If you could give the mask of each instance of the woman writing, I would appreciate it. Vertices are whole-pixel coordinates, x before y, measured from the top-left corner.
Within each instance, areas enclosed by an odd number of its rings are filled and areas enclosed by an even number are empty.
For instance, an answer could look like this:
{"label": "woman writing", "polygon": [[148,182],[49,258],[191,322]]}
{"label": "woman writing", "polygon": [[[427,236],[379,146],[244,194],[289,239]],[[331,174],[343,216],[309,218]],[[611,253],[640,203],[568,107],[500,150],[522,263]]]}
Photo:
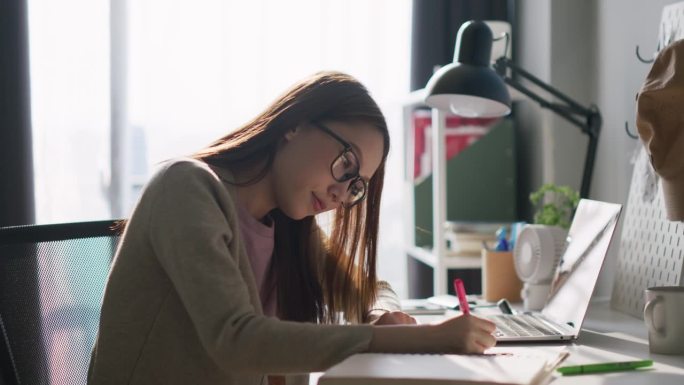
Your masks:
{"label": "woman writing", "polygon": [[[383,115],[361,83],[340,72],[317,73],[295,85],[252,121],[188,158],[169,161],[151,178],[126,226],[112,266],[104,296],[98,336],[89,369],[89,384],[238,384],[307,383],[305,372],[320,371],[358,352],[480,352],[494,344],[493,323],[473,316],[456,317],[437,325],[413,325],[414,319],[400,311],[390,286],[376,280],[376,267],[378,220],[385,162],[389,149],[389,135]],[[317,225],[315,215],[334,209],[331,233],[327,237]]]}

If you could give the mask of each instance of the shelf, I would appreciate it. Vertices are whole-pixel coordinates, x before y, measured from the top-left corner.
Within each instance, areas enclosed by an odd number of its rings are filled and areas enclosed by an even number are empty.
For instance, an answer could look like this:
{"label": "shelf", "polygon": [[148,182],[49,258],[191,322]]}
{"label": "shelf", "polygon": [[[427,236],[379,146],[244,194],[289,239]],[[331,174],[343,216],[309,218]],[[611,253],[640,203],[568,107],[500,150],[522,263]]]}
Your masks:
{"label": "shelf", "polygon": [[[403,106],[404,156],[404,195],[408,208],[404,213],[405,252],[408,258],[420,261],[433,269],[433,295],[447,294],[449,286],[447,282],[448,270],[455,269],[482,269],[481,257],[451,253],[447,250],[444,225],[447,221],[447,174],[451,180],[455,180],[454,173],[463,178],[472,178],[472,174],[481,179],[482,173],[473,171],[472,163],[480,166],[487,165],[495,171],[484,174],[490,178],[501,170],[501,163],[488,156],[483,156],[481,152],[465,151],[460,155],[460,161],[447,172],[446,127],[447,112],[431,108],[431,137],[426,143],[433,159],[429,185],[424,183],[417,187],[414,180],[414,164],[415,141],[414,112],[416,108],[427,107],[424,101],[425,90],[417,90],[406,96]],[[513,126],[493,132],[498,135],[488,134],[478,142],[480,147],[486,144],[497,147],[491,152],[504,157],[511,157],[513,153],[505,144],[512,143]],[[492,207],[491,202],[500,202],[498,191],[508,191],[510,187],[509,179],[505,175],[495,179],[499,188],[493,189],[487,186],[482,194],[477,194],[477,200],[488,202],[487,209],[498,215],[505,210]],[[421,202],[420,213],[432,213],[431,218],[420,216],[420,225],[416,221],[416,191]],[[432,239],[430,243],[417,236],[419,228],[426,229]],[[479,217],[473,220],[491,220],[490,216],[479,209]],[[461,212],[459,216],[451,214],[453,218],[471,218],[470,213]],[[482,206],[469,203],[462,206],[468,208]],[[453,195],[460,192],[457,186],[452,191]],[[462,199],[471,199],[469,195],[461,195]],[[474,191],[473,186],[468,187],[470,192]],[[425,248],[428,244],[436,247]],[[506,161],[507,166],[514,163]],[[423,203],[431,200],[431,204]],[[503,139],[512,139],[507,142]]]}
{"label": "shelf", "polygon": [[[481,257],[477,256],[446,256],[441,258],[442,268],[453,269],[477,269],[481,268]],[[433,254],[431,249],[419,247],[409,247],[407,250],[407,254],[433,268],[435,268],[437,264],[437,257]]]}

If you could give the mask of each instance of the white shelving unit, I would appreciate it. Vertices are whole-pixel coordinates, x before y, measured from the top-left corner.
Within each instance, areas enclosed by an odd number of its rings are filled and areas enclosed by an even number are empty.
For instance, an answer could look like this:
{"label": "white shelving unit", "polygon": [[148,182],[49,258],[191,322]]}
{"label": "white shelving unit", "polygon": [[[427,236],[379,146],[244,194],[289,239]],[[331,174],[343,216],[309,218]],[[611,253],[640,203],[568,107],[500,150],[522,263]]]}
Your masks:
{"label": "white shelving unit", "polygon": [[413,112],[416,108],[425,106],[423,89],[410,94],[403,107],[403,120],[405,151],[405,173],[404,177],[406,202],[405,217],[405,250],[408,258],[413,258],[433,268],[433,295],[447,294],[447,279],[448,269],[474,269],[481,268],[481,261],[480,257],[447,255],[445,236],[446,210],[446,169],[445,112],[432,108],[432,152],[433,198],[433,249],[424,248],[415,246],[414,189],[414,164],[413,160],[414,140]]}
{"label": "white shelving unit", "polygon": [[[481,268],[481,260],[479,257],[467,256],[444,256],[441,262],[445,269],[462,268],[468,269],[469,268]],[[407,255],[428,265],[434,267],[437,263],[437,256],[431,249],[413,246],[407,246],[406,251]]]}
{"label": "white shelving unit", "polygon": [[[447,269],[481,269],[481,258],[470,256],[447,255],[445,238],[446,208],[446,169],[445,112],[432,109],[432,147],[433,203],[433,240],[434,250],[415,246],[414,189],[414,165],[413,161],[414,141],[413,112],[417,107],[426,107],[424,100],[425,90],[420,90],[410,93],[403,107],[404,148],[405,160],[405,195],[406,199],[405,218],[405,236],[406,244],[405,248],[407,256],[420,261],[433,268],[434,295],[447,294]],[[502,21],[485,21],[495,37],[500,37],[507,33],[509,37],[507,44],[505,39],[498,39],[493,42],[491,57],[493,61],[504,55],[511,59],[512,46],[511,27],[510,23]],[[520,93],[512,89],[511,96],[514,100],[523,99]]]}

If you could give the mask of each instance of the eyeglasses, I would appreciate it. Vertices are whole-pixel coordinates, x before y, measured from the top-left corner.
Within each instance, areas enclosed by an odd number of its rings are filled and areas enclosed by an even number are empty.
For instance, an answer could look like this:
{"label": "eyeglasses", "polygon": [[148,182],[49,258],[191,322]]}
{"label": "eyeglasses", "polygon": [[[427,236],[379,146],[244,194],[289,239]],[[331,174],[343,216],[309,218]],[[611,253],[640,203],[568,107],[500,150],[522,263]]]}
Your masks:
{"label": "eyeglasses", "polygon": [[347,209],[352,207],[360,202],[365,198],[367,189],[367,184],[365,180],[360,177],[359,172],[360,168],[359,161],[356,155],[352,150],[352,146],[328,127],[318,122],[313,122],[312,124],[342,144],[344,148],[340,154],[335,158],[331,164],[330,170],[333,177],[336,181],[341,182],[351,181],[347,189],[349,193],[346,199],[342,204]]}

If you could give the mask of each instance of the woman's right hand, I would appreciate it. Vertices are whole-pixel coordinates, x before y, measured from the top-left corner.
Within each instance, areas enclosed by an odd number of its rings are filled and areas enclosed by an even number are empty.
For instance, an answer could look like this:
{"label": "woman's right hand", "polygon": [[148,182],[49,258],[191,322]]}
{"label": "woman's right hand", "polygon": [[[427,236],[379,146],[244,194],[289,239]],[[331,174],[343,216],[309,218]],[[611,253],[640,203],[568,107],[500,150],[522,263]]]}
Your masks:
{"label": "woman's right hand", "polygon": [[426,353],[481,354],[487,349],[495,345],[496,341],[492,334],[495,330],[495,324],[488,320],[472,315],[464,315],[448,319],[438,324],[422,325],[404,325],[374,326],[372,339],[367,352],[398,353]]}
{"label": "woman's right hand", "polygon": [[495,324],[488,320],[472,315],[462,315],[460,316],[448,319],[438,324],[434,325],[434,335],[437,345],[437,352],[444,353],[475,353],[480,354],[496,344],[496,339],[492,334],[496,328]]}

